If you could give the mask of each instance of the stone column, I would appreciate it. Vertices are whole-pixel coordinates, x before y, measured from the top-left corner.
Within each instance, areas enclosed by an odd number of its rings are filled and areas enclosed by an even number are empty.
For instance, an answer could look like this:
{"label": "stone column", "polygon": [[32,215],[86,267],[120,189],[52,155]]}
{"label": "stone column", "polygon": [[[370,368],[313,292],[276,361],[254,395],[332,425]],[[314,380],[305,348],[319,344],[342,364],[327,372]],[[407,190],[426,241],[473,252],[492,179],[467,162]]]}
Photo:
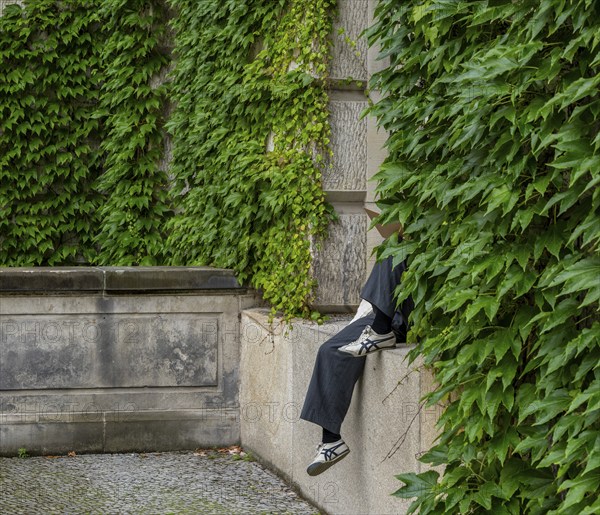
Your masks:
{"label": "stone column", "polygon": [[376,0],[339,0],[339,13],[333,29],[333,57],[330,67],[331,88],[330,95],[330,121],[332,129],[332,148],[334,155],[331,167],[324,173],[324,187],[328,201],[333,205],[338,218],[329,228],[329,236],[320,249],[314,250],[315,260],[314,269],[319,285],[315,304],[318,309],[328,312],[353,311],[360,302],[359,293],[368,273],[374,264],[373,249],[383,241],[375,229],[368,231],[369,223],[364,207],[375,209],[374,183],[368,181],[377,171],[385,156],[383,148],[387,136],[377,130],[373,117],[362,117],[364,110],[368,107],[369,99],[366,92],[369,79],[382,65],[376,61],[377,50],[368,48],[367,39],[360,34],[372,23]]}

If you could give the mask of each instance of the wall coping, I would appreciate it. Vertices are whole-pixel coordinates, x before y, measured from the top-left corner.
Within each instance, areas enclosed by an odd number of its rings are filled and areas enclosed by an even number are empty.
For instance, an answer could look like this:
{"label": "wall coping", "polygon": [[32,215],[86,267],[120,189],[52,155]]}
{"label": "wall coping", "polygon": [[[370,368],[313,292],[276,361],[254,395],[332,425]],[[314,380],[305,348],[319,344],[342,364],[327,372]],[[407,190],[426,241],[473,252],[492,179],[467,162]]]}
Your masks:
{"label": "wall coping", "polygon": [[80,291],[108,293],[207,290],[236,290],[237,294],[246,289],[239,284],[232,270],[208,267],[160,266],[91,267],[84,266],[80,267],[0,267],[0,293],[65,292],[76,292]]}

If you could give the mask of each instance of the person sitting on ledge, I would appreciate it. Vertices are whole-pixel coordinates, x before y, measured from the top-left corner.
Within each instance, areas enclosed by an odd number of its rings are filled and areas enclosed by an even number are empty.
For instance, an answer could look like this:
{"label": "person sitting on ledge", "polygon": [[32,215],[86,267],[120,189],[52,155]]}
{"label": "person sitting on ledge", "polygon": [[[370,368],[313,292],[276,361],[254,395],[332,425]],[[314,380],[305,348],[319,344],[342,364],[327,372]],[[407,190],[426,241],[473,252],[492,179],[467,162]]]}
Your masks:
{"label": "person sitting on ledge", "polygon": [[312,376],[301,413],[300,418],[318,425],[322,427],[322,441],[317,448],[317,454],[306,470],[311,477],[318,475],[348,455],[349,449],[340,434],[341,426],[349,407],[355,383],[363,372],[366,356],[375,352],[395,347],[397,342],[405,342],[408,328],[408,316],[413,307],[412,299],[407,299],[397,310],[394,298],[394,292],[406,267],[406,260],[394,267],[391,256],[380,262],[376,263],[360,295],[363,300],[356,315],[349,325],[322,344],[317,354]]}

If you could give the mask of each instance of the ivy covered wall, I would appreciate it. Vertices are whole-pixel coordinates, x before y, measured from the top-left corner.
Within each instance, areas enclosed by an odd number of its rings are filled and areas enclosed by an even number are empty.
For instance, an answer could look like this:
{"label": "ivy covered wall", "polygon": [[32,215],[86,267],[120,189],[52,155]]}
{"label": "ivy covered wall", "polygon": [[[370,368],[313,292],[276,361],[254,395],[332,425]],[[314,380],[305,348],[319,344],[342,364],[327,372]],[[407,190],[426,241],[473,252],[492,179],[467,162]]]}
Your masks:
{"label": "ivy covered wall", "polygon": [[169,222],[168,247],[172,253],[172,264],[195,264],[212,263],[236,270],[240,279],[261,288],[276,309],[290,313],[301,308],[301,314],[308,314],[307,301],[311,299],[316,285],[311,276],[310,239],[324,235],[328,220],[321,179],[329,144],[328,97],[325,91],[333,6],[332,0],[227,2],[190,0],[177,2],[180,15],[175,19],[177,66],[173,74],[175,111],[169,122],[174,144],[172,170],[177,182],[175,193],[180,210]]}
{"label": "ivy covered wall", "polygon": [[[425,513],[597,513],[600,509],[600,325],[598,314],[600,295],[600,193],[599,5],[592,0],[405,0],[381,0],[369,36],[391,62],[370,84],[385,95],[371,110],[389,134],[389,157],[377,177],[384,220],[400,220],[405,226],[404,242],[389,241],[380,254],[410,259],[401,297],[412,295],[416,307],[412,318],[415,349],[434,370],[440,385],[428,400],[445,404],[439,443],[422,457],[425,463],[446,465],[443,473],[404,474],[398,496],[416,498],[413,508]],[[276,309],[305,314],[314,291],[309,240],[322,236],[329,218],[321,183],[330,132],[326,111],[328,42],[334,5],[332,0],[125,1],[49,0],[29,0],[24,7],[6,6],[0,22],[0,265],[130,264],[208,264],[234,268],[242,279],[263,290]]]}
{"label": "ivy covered wall", "polygon": [[31,4],[23,17],[19,6],[6,6],[0,23],[0,265],[56,264],[71,263],[77,258],[88,261],[94,260],[93,239],[97,222],[96,209],[100,202],[99,192],[92,187],[101,170],[101,157],[97,147],[102,133],[96,114],[100,90],[98,73],[102,43],[93,34],[98,32],[98,14],[90,8],[92,2],[79,2],[70,8],[56,12],[55,2],[39,1]]}
{"label": "ivy covered wall", "polygon": [[235,269],[240,280],[260,289],[273,307],[289,314],[310,314],[308,306],[314,295],[311,244],[324,236],[331,213],[324,200],[321,178],[330,144],[326,86],[334,0],[224,1],[153,0],[149,2],[117,0],[91,1],[32,0],[5,7],[0,23],[0,266],[91,264],[100,265],[211,265]]}
{"label": "ivy covered wall", "polygon": [[435,471],[397,476],[405,484],[396,495],[416,499],[410,510],[422,513],[591,514],[600,512],[600,189],[600,4],[591,0],[465,0],[380,0],[369,38],[391,62],[371,82],[385,97],[371,109],[390,136],[387,143],[389,157],[377,176],[384,220],[400,220],[406,229],[404,242],[391,241],[380,251],[400,261],[409,256],[400,299],[411,295],[415,303],[411,338],[416,344],[411,357],[421,355],[440,383],[427,400],[444,404],[438,443],[421,458],[426,464],[445,465],[442,475]]}

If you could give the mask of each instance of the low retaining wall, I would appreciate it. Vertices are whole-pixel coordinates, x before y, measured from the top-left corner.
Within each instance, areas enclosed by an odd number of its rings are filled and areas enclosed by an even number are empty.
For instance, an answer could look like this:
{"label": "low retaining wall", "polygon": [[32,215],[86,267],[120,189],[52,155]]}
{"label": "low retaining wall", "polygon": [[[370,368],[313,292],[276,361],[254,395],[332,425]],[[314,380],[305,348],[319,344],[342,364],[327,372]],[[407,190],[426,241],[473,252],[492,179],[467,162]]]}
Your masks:
{"label": "low retaining wall", "polygon": [[429,449],[436,435],[435,425],[440,411],[432,408],[422,409],[418,399],[432,387],[431,375],[419,369],[418,362],[409,367],[405,359],[409,348],[403,347],[368,356],[364,374],[357,384],[349,413],[342,427],[342,434],[351,449],[349,456],[319,476],[311,477],[306,474],[306,467],[314,456],[321,437],[321,428],[299,418],[318,348],[327,338],[345,326],[350,317],[320,325],[296,321],[292,330],[286,333],[278,319],[270,326],[266,310],[252,309],[242,313],[241,392],[241,437],[243,446],[294,484],[306,498],[329,514],[398,514],[406,512],[410,502],[391,496],[402,484],[394,476],[400,473],[425,471],[424,465],[417,461],[419,455]]}
{"label": "low retaining wall", "polygon": [[202,446],[224,445],[239,443],[239,312],[254,305],[257,299],[238,284],[231,271],[201,267],[118,267],[44,268],[0,268],[0,455],[15,455],[21,447],[31,454],[55,454],[67,452],[101,452],[190,449]]}

